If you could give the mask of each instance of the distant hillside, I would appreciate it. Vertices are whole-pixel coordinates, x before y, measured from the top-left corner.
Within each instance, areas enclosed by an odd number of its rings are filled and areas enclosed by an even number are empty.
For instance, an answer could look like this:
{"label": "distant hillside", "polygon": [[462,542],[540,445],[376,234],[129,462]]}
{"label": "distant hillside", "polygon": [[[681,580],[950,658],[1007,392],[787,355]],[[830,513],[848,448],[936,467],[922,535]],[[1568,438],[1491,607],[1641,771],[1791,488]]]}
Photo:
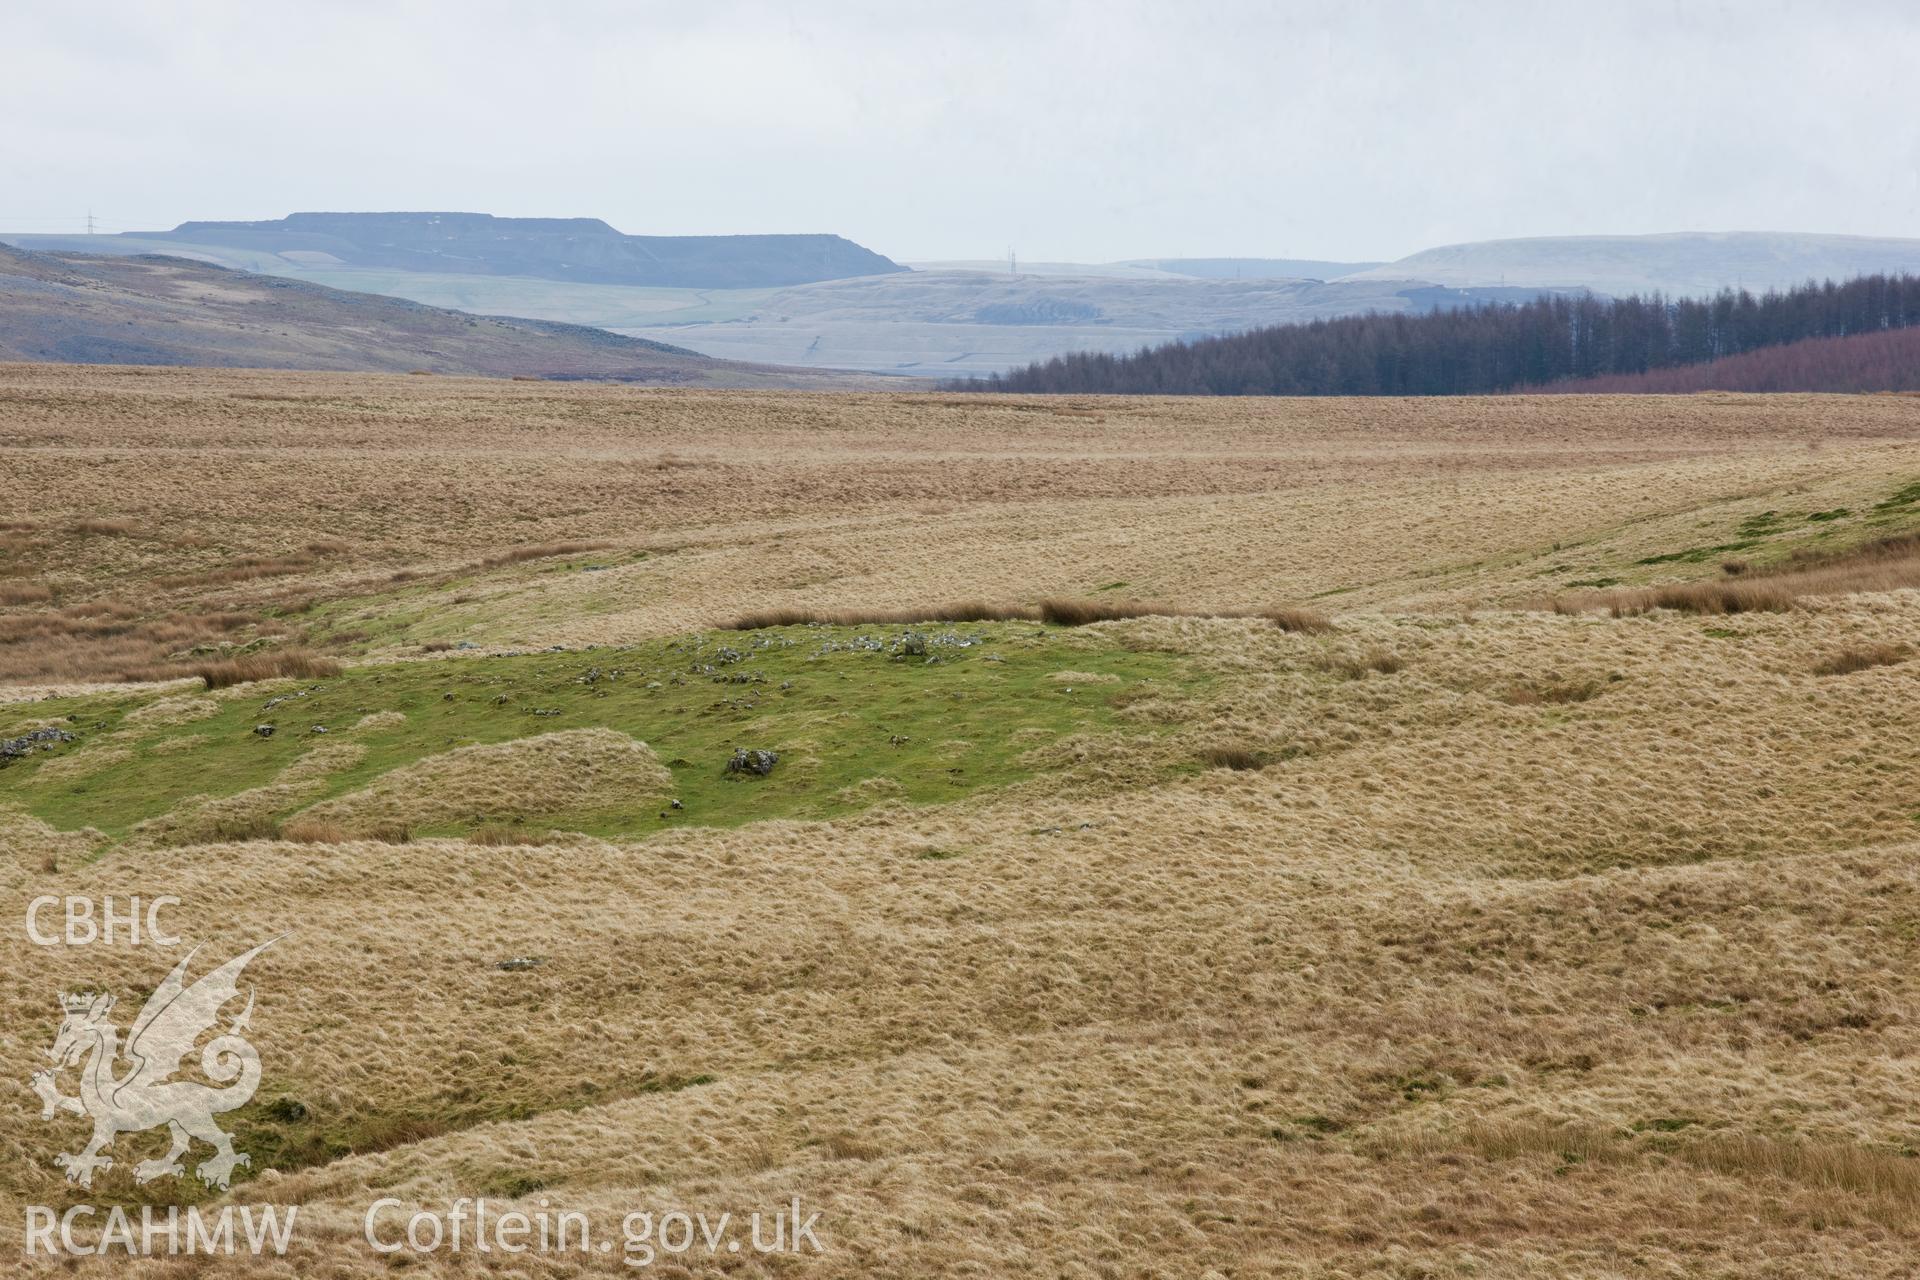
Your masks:
{"label": "distant hillside", "polygon": [[1020,259],[1011,272],[1007,261],[979,259],[910,261],[914,270],[983,272],[1000,275],[1040,275],[1141,280],[1175,280],[1186,278],[1244,280],[1331,280],[1382,265],[1379,261],[1340,261],[1282,258],[1143,258],[1100,263],[1086,263]]}
{"label": "distant hillside", "polygon": [[167,255],[485,315],[510,315],[592,326],[733,360],[939,378],[989,374],[1072,353],[1132,354],[1145,347],[1366,312],[1415,314],[1493,301],[1524,301],[1544,292],[1700,297],[1744,284],[1756,293],[1799,285],[1809,276],[1842,279],[1873,271],[1920,271],[1920,240],[1777,234],[1565,237],[1487,242],[1431,249],[1390,264],[1283,258],[1149,258],[1093,265],[1020,259],[1015,273],[1003,262],[916,263],[914,271],[833,236],[653,237],[623,235],[596,219],[521,219],[472,214],[300,214],[264,222],[194,222],[147,235],[5,236],[23,248],[57,252]]}
{"label": "distant hillside", "polygon": [[1229,395],[1445,395],[1494,393],[1574,379],[1640,374],[1795,343],[1810,337],[1838,337],[1920,327],[1920,275],[1876,275],[1759,297],[1726,290],[1706,300],[1544,295],[1519,305],[1495,302],[1417,315],[1372,314],[1267,328],[1188,343],[1171,343],[1131,355],[1075,354],[957,387],[1016,392]]}
{"label": "distant hillside", "polygon": [[277,220],[246,222],[189,221],[169,231],[125,233],[132,239],[277,254],[299,263],[527,277],[595,283],[704,288],[761,288],[904,271],[898,264],[837,235],[817,234],[662,237],[627,235],[596,218],[501,218],[479,213],[445,212],[354,213],[302,212]]}
{"label": "distant hillside", "polygon": [[1585,288],[1612,295],[1662,293],[1671,296],[1707,296],[1727,287],[1759,292],[1792,288],[1810,281],[1839,280],[1872,273],[1920,272],[1920,240],[1791,233],[1741,232],[1613,236],[1549,237],[1478,242],[1432,248],[1386,264],[1340,277],[1346,282],[1416,280],[1459,287],[1506,286]]}
{"label": "distant hillside", "polygon": [[1324,281],[1347,277],[1385,264],[1377,262],[1346,262],[1303,259],[1242,258],[1172,258],[1138,260],[1138,264],[1177,275],[1204,278],[1247,279],[1300,278]]}
{"label": "distant hillside", "polygon": [[808,386],[872,385],[873,379],[717,361],[676,346],[561,323],[471,315],[378,295],[353,293],[171,257],[43,254],[0,245],[0,360],[406,372],[608,380],[714,386]]}
{"label": "distant hillside", "polygon": [[1920,392],[1920,327],[1839,337],[1810,339],[1704,363],[1641,373],[1571,380],[1521,390],[1576,394],[1680,394],[1707,391],[1853,393],[1876,392]]}
{"label": "distant hillside", "polygon": [[731,318],[706,314],[688,324],[614,325],[622,331],[679,343],[720,356],[785,364],[871,369],[938,377],[1001,371],[1064,352],[1130,352],[1170,340],[1202,338],[1269,325],[1366,312],[1414,313],[1474,304],[1489,293],[1392,283],[1331,284],[1305,279],[1167,277],[1144,279],[918,270],[913,273],[813,284],[756,297]]}

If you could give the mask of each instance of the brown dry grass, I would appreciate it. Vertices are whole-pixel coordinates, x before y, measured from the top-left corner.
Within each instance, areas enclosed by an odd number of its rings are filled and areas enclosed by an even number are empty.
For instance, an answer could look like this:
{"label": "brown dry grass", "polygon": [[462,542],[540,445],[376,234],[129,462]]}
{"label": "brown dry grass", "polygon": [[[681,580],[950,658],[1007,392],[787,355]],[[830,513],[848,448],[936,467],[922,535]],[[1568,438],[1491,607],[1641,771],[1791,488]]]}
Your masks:
{"label": "brown dry grass", "polygon": [[1912,653],[1911,645],[1903,643],[1884,642],[1849,647],[1818,661],[1811,670],[1818,675],[1846,675],[1878,667],[1895,665],[1906,660]]}
{"label": "brown dry grass", "polygon": [[0,582],[0,606],[11,606],[29,604],[41,604],[50,602],[53,598],[52,590],[47,585],[31,582]]}
{"label": "brown dry grass", "polygon": [[484,567],[491,568],[522,563],[533,560],[580,554],[589,551],[604,549],[614,544],[603,541],[574,541],[547,543],[513,548],[500,554],[488,557],[481,562]]}
{"label": "brown dry grass", "polygon": [[[1814,674],[1833,659],[1911,644],[1920,610],[1892,548],[1876,563],[1791,562],[1801,524],[1742,554],[1753,567],[1640,562],[1721,541],[1768,509],[1871,511],[1920,472],[1920,403],[1725,399],[1416,404],[1103,402],[1101,422],[1012,401],[664,395],[540,384],[0,370],[25,446],[0,448],[33,493],[123,479],[138,526],[211,539],[204,549],[139,538],[67,539],[65,512],[25,536],[67,602],[141,600],[114,624],[311,595],[311,621],[382,635],[396,657],[430,643],[601,643],[703,626],[755,600],[786,619],[873,618],[910,600],[1074,601],[1130,592],[1206,614],[1335,591],[1339,630],[1161,613],[1047,637],[1072,650],[1035,696],[1079,696],[1102,645],[1183,654],[1206,678],[1189,688],[1124,687],[1117,714],[1141,739],[1032,740],[1041,778],[962,803],[912,808],[876,783],[877,806],[845,821],[678,827],[630,844],[519,842],[523,809],[651,800],[657,770],[525,746],[441,755],[250,840],[249,816],[288,792],[190,804],[143,850],[94,857],[101,838],[0,816],[0,874],[15,902],[42,893],[179,895],[171,924],[214,956],[292,929],[250,972],[268,1090],[311,1118],[259,1124],[244,1141],[279,1172],[235,1189],[236,1200],[301,1204],[303,1233],[281,1275],[390,1275],[360,1240],[360,1212],[375,1195],[431,1207],[493,1187],[579,1209],[609,1232],[634,1208],[744,1212],[798,1196],[823,1215],[818,1276],[1098,1275],[1879,1277],[1910,1272],[1920,1233],[1916,1164],[1920,735],[1901,667],[1848,678]],[[0,1075],[23,1080],[44,1062],[60,986],[151,990],[173,953],[32,948],[18,928],[0,936]],[[1573,581],[1618,575],[1633,590],[1692,575],[1787,584],[1819,607],[1699,617],[1506,611]],[[49,1159],[84,1135],[73,1119],[42,1126],[30,1101],[0,1118],[0,1189],[11,1204],[75,1200]],[[381,709],[264,785],[316,796],[392,724],[432,725],[432,703]],[[236,554],[292,555],[323,534],[352,545],[285,580],[141,590]],[[512,548],[588,539],[648,553],[594,574],[515,564],[435,583]],[[418,1259],[413,1275],[622,1273],[615,1259],[475,1259]],[[245,1259],[72,1266],[82,1275],[260,1275]],[[205,728],[198,692],[149,713],[183,732]],[[1891,506],[1823,545],[1898,535]],[[418,836],[490,812],[486,844]],[[842,717],[844,694],[800,683],[790,696]],[[173,450],[229,462],[186,485]],[[449,657],[447,678],[487,681],[486,659]],[[289,394],[264,409],[229,392]],[[704,461],[661,468],[668,447]]]}
{"label": "brown dry grass", "polygon": [[607,728],[560,731],[501,743],[460,747],[390,772],[363,789],[320,802],[299,815],[308,820],[337,823],[354,831],[423,827],[488,820],[507,821],[593,806],[629,806],[653,801],[672,791],[671,775],[645,744]]}
{"label": "brown dry grass", "polygon": [[1266,762],[1258,753],[1242,747],[1228,746],[1217,746],[1206,749],[1202,754],[1202,761],[1211,767],[1243,771],[1256,771],[1264,767]]}
{"label": "brown dry grass", "polygon": [[308,819],[296,819],[283,824],[279,838],[293,843],[314,844],[344,844],[352,838],[344,827],[337,823]]}
{"label": "brown dry grass", "polygon": [[260,627],[260,620],[249,613],[225,610],[197,612],[149,612],[134,604],[115,599],[99,599],[31,612],[0,615],[0,682],[64,682],[82,680],[155,680],[190,676],[184,651],[227,643],[237,633]]}
{"label": "brown dry grass", "polygon": [[127,536],[135,530],[130,520],[89,517],[75,521],[69,528],[72,533],[84,536]]}
{"label": "brown dry grass", "polygon": [[1150,617],[1261,618],[1286,631],[1317,633],[1332,630],[1332,622],[1322,614],[1299,608],[1242,609],[1212,609],[1185,607],[1172,604],[1124,600],[1050,598],[1033,605],[992,605],[978,600],[918,608],[816,610],[795,608],[766,609],[741,614],[722,624],[724,629],[749,630],[792,625],[860,626],[865,625],[910,625],[923,623],[1028,620],[1063,626],[1082,626],[1100,622]]}
{"label": "brown dry grass", "polygon": [[[334,634],[373,633],[387,651],[455,637],[503,647],[600,643],[693,630],[754,607],[806,616],[883,616],[908,601],[1028,602],[1118,594],[1211,614],[1274,600],[1347,610],[1525,602],[1566,583],[1612,577],[1641,557],[1725,538],[1744,516],[1780,506],[1868,513],[1920,470],[1920,427],[1912,400],[1895,397],[1516,397],[1422,401],[1103,400],[1096,418],[1068,416],[1017,398],[646,391],[585,385],[226,371],[13,367],[0,371],[0,400],[11,426],[0,494],[17,508],[51,494],[113,493],[115,508],[17,522],[21,567],[65,603],[137,599],[143,620],[226,611],[297,616],[323,652]],[[0,661],[0,680],[55,682],[155,666],[177,649],[78,647],[56,662]],[[515,555],[602,544],[624,553],[593,574]],[[396,633],[359,625],[386,612],[395,572],[413,573],[409,624]],[[77,536],[78,519],[128,520],[144,537]],[[230,580],[233,567],[290,570]]]}
{"label": "brown dry grass", "polygon": [[271,650],[213,662],[198,663],[189,672],[202,680],[208,691],[235,685],[279,678],[316,679],[340,674],[339,662],[316,656],[305,650],[296,648]]}
{"label": "brown dry grass", "polygon": [[1372,674],[1394,675],[1405,667],[1405,660],[1396,653],[1378,649],[1358,653],[1348,652],[1329,654],[1318,661],[1320,668],[1348,680],[1361,680]]}
{"label": "brown dry grass", "polygon": [[545,844],[550,837],[550,833],[505,823],[485,823],[475,829],[468,838],[471,843],[484,847],[507,847]]}
{"label": "brown dry grass", "polygon": [[1519,706],[1539,706],[1562,705],[1584,702],[1600,695],[1607,686],[1600,680],[1588,678],[1577,680],[1549,679],[1541,682],[1515,685],[1503,696],[1509,704]]}
{"label": "brown dry grass", "polygon": [[922,623],[1023,620],[1038,621],[1042,615],[1037,608],[1014,605],[990,605],[984,602],[972,601],[916,608],[819,610],[792,607],[749,611],[722,623],[723,630],[748,630],[797,625],[859,626],[866,625],[909,625]]}
{"label": "brown dry grass", "polygon": [[1421,1131],[1385,1136],[1378,1149],[1433,1158],[1467,1149],[1493,1161],[1523,1161],[1530,1157],[1545,1157],[1560,1170],[1579,1164],[1604,1164],[1642,1169],[1670,1159],[1743,1178],[1776,1179],[1808,1188],[1859,1197],[1866,1217],[1907,1231],[1920,1224],[1920,1163],[1907,1153],[1832,1142],[1794,1141],[1754,1134],[1709,1134],[1671,1139],[1576,1124],[1510,1119],[1473,1121],[1452,1132]]}
{"label": "brown dry grass", "polygon": [[1066,626],[1079,626],[1099,622],[1149,617],[1196,617],[1230,619],[1257,618],[1271,622],[1282,630],[1315,633],[1331,630],[1333,625],[1325,616],[1306,609],[1281,607],[1260,609],[1230,608],[1209,609],[1160,603],[1122,600],[1053,598],[1042,601],[1037,608],[1041,621]]}
{"label": "brown dry grass", "polygon": [[227,585],[301,573],[314,565],[320,557],[305,552],[281,556],[243,556],[217,568],[195,573],[160,576],[154,580],[156,586],[165,589]]}
{"label": "brown dry grass", "polygon": [[1875,539],[1841,551],[1800,553],[1777,565],[1758,570],[1742,561],[1737,571],[1731,563],[1721,567],[1733,580],[1712,580],[1600,592],[1556,599],[1552,605],[1558,612],[1578,612],[1601,607],[1618,617],[1638,615],[1657,608],[1709,615],[1786,611],[1807,598],[1920,587],[1920,535],[1904,534]]}

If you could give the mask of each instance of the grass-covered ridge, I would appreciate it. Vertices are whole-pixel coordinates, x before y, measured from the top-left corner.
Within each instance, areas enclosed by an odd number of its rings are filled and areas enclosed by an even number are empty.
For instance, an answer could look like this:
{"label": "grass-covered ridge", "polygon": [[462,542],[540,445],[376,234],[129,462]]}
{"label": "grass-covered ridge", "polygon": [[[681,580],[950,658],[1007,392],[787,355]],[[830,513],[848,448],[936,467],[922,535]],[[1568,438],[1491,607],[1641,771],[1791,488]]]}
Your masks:
{"label": "grass-covered ridge", "polygon": [[[445,658],[353,667],[336,677],[241,686],[214,696],[199,692],[52,700],[10,709],[0,734],[54,720],[76,736],[0,772],[0,802],[16,804],[58,829],[97,828],[112,837],[150,842],[268,835],[307,810],[335,817],[353,835],[355,813],[381,810],[355,801],[388,774],[436,788],[458,771],[468,810],[426,805],[427,821],[404,825],[412,835],[470,834],[486,825],[633,837],[679,824],[727,826],[762,818],[831,818],[886,800],[931,804],[1026,778],[1036,770],[1030,754],[1065,736],[1116,730],[1116,701],[1191,678],[1180,662],[1021,622],[916,628],[793,627],[562,652]],[[600,767],[635,773],[606,747],[623,736],[644,744],[672,778],[667,788],[607,789],[614,802],[581,801],[566,771]],[[726,765],[736,747],[773,750],[780,760],[767,777],[729,777]]]}

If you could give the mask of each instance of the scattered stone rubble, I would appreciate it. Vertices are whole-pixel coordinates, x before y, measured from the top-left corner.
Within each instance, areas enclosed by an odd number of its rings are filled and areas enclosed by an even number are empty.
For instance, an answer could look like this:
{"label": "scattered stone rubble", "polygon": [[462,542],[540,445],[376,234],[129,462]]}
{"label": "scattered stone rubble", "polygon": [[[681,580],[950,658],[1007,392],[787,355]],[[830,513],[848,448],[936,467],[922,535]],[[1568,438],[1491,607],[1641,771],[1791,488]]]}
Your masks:
{"label": "scattered stone rubble", "polygon": [[763,777],[770,775],[779,758],[778,754],[772,750],[740,748],[735,750],[726,767],[728,775],[751,775]]}
{"label": "scattered stone rubble", "polygon": [[74,741],[76,735],[53,726],[45,726],[11,739],[0,740],[0,768],[39,750],[52,750],[56,745]]}

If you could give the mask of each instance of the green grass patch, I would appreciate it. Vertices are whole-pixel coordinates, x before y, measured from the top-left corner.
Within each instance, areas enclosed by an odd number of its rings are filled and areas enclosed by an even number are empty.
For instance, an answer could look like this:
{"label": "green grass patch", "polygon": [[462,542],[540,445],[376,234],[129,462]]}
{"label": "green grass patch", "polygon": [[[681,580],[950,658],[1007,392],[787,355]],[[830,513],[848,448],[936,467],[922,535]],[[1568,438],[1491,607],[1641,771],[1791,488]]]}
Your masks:
{"label": "green grass patch", "polygon": [[1789,518],[1778,511],[1771,510],[1746,518],[1738,527],[1738,533],[1744,537],[1761,537],[1778,531]]}
{"label": "green grass patch", "polygon": [[[364,786],[390,770],[466,745],[497,743],[563,730],[606,727],[646,742],[672,773],[677,810],[663,797],[658,807],[529,813],[539,827],[607,836],[645,835],[671,825],[728,826],[766,818],[824,818],[855,812],[883,800],[931,804],[1026,779],[1037,771],[1028,754],[1065,735],[1095,732],[1157,733],[1118,722],[1115,696],[1145,682],[1191,686],[1202,678],[1174,655],[1103,648],[1071,633],[1027,623],[982,623],[919,628],[925,648],[909,653],[900,628],[793,627],[656,641],[637,646],[492,657],[453,657],[350,668],[335,678],[254,686],[223,698],[218,714],[177,725],[145,725],[127,716],[162,695],[98,695],[15,707],[0,727],[61,719],[77,740],[0,771],[0,803],[15,803],[61,830],[91,825],[117,837],[196,794],[225,796],[269,784],[285,768],[321,744],[351,742],[365,747],[363,759],[331,774],[277,816]],[[76,751],[121,747],[131,755],[83,776],[35,775]],[[766,748],[781,755],[770,777],[728,777],[724,766],[735,747]],[[1049,678],[1061,670],[1115,677],[1112,682],[1063,682]],[[356,728],[366,716],[399,711],[405,720]],[[468,834],[483,823],[475,822],[414,835]]]}
{"label": "green grass patch", "polygon": [[1920,504],[1920,480],[1907,485],[1896,491],[1887,499],[1876,504],[1874,510],[1884,512],[1893,511]]}
{"label": "green grass patch", "polygon": [[1648,566],[1675,563],[1701,563],[1717,555],[1744,550],[1756,545],[1756,539],[1745,539],[1713,546],[1691,548],[1686,550],[1646,557],[1634,562],[1639,565]]}

